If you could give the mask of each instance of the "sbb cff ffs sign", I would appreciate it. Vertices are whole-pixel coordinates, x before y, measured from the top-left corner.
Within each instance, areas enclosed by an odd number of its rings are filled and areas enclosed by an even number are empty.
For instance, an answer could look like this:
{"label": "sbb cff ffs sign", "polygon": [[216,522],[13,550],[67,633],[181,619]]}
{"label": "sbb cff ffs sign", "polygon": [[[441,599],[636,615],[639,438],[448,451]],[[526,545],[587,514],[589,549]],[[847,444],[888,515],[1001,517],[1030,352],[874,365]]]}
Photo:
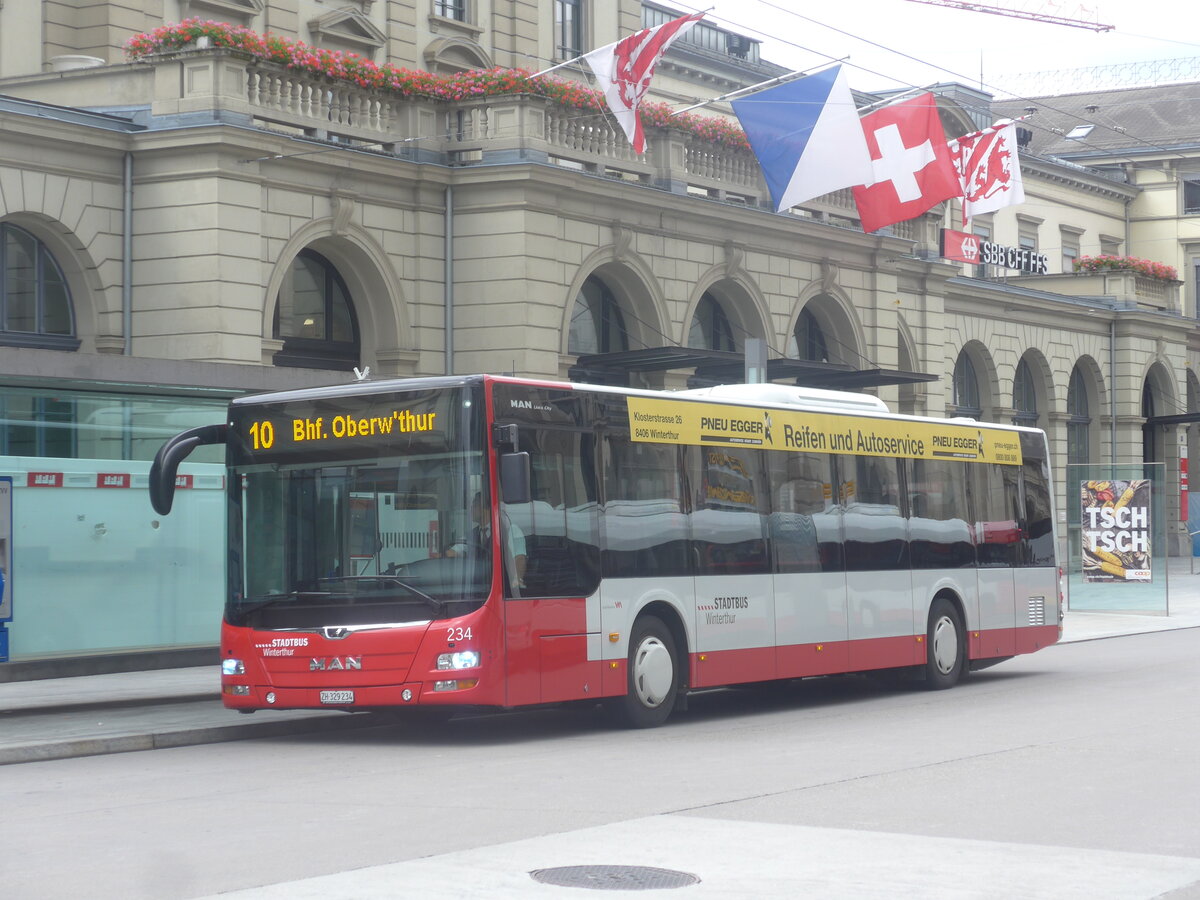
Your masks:
{"label": "sbb cff ffs sign", "polygon": [[940,253],[943,258],[975,265],[983,264],[1018,270],[1024,273],[1041,275],[1048,274],[1048,262],[1046,256],[1024,248],[1007,247],[984,240],[976,235],[949,229],[942,229]]}

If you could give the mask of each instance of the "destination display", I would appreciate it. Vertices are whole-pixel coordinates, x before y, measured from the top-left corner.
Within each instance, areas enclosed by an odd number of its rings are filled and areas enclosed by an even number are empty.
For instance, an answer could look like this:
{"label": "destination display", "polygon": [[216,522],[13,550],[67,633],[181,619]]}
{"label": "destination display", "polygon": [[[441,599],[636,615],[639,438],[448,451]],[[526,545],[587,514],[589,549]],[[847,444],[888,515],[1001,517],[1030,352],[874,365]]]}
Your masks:
{"label": "destination display", "polygon": [[300,456],[327,459],[341,455],[386,454],[418,443],[424,448],[444,446],[451,426],[447,392],[416,397],[400,395],[345,398],[339,401],[319,400],[231,408],[231,446],[235,456],[243,456],[248,461],[278,460]]}
{"label": "destination display", "polygon": [[927,459],[956,459],[976,462],[1020,465],[1023,461],[1017,432],[992,428],[985,425],[900,421],[874,418],[634,397],[628,399],[630,433],[633,441],[707,446],[756,447],[767,449]]}

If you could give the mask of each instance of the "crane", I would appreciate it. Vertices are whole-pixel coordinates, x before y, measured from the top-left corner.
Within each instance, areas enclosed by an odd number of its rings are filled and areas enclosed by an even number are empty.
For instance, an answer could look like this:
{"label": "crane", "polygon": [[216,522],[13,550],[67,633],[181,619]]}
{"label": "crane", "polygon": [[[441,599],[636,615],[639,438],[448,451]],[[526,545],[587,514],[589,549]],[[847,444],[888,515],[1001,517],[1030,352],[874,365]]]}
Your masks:
{"label": "crane", "polygon": [[[907,0],[915,3],[1011,17],[1046,23],[1086,29],[1098,32],[1113,31],[1115,26],[1077,19],[1062,17],[1034,11],[1028,11],[967,0]],[[1082,6],[1079,10],[1084,11]]]}

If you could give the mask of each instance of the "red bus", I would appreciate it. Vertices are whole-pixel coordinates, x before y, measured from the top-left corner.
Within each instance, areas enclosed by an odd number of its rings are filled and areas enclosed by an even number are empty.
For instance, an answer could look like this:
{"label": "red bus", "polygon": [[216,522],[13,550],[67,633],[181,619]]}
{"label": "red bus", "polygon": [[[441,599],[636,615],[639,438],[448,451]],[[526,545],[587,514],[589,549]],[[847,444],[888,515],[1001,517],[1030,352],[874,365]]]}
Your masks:
{"label": "red bus", "polygon": [[1037,429],[895,415],[874,397],[765,383],[665,392],[478,375],[379,381],[251,396],[232,401],[227,423],[188,431],[163,445],[151,471],[151,500],[161,514],[169,512],[178,464],[200,443],[226,444],[228,479],[228,591],[221,636],[223,702],[230,709],[497,707],[604,700],[631,726],[659,725],[696,690],[732,684],[889,669],[915,674],[930,688],[949,688],[969,671],[1052,644],[1060,638],[1063,607],[1047,442]]}

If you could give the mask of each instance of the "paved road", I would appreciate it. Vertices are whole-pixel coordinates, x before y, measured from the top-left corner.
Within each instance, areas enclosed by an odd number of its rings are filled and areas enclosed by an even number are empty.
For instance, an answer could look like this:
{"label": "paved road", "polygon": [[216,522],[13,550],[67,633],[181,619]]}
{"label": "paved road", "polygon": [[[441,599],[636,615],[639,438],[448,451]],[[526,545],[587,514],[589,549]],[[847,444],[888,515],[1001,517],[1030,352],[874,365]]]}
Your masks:
{"label": "paved road", "polygon": [[652,731],[612,731],[585,711],[543,711],[460,719],[434,731],[395,726],[0,767],[0,846],[5,847],[4,893],[16,897],[106,896],[172,898],[223,896],[332,898],[581,896],[577,890],[540,885],[529,872],[566,866],[595,875],[601,865],[659,867],[696,876],[699,884],[647,896],[980,897],[1200,897],[1200,776],[1194,748],[1200,743],[1198,630],[1178,630],[1062,645],[978,674],[959,689],[936,693],[884,687],[861,678],[813,681],[776,689],[727,691],[700,696],[677,722]]}

